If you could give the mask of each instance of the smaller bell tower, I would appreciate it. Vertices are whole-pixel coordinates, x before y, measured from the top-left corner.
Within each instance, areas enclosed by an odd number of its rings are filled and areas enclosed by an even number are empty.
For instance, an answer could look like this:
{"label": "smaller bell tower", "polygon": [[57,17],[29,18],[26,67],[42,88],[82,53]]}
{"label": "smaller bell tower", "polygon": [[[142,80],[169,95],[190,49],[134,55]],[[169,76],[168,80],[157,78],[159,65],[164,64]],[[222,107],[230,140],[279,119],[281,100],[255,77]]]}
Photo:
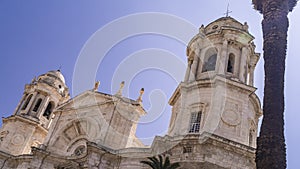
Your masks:
{"label": "smaller bell tower", "polygon": [[43,142],[47,134],[53,118],[52,112],[57,106],[65,102],[70,99],[68,88],[65,83],[65,80],[59,69],[55,71],[50,71],[44,74],[40,75],[37,79],[35,77],[30,84],[25,84],[25,89],[21,100],[17,106],[13,115],[9,117],[3,119],[3,125],[0,131],[0,150],[12,154],[12,155],[29,154],[32,146],[37,146]]}

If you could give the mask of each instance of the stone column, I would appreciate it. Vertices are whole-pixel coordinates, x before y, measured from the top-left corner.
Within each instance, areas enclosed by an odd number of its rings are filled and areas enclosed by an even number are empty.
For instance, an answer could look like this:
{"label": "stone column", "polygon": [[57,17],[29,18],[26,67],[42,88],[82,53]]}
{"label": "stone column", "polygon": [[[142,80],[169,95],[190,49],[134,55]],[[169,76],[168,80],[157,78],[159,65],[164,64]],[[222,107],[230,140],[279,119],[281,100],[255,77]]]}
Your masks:
{"label": "stone column", "polygon": [[254,66],[251,65],[250,67],[250,71],[249,84],[247,84],[253,86],[254,84]]}
{"label": "stone column", "polygon": [[41,104],[42,108],[41,107],[39,112],[37,112],[37,117],[40,119],[48,104],[47,104],[49,101],[50,97],[48,94],[44,99]]}
{"label": "stone column", "polygon": [[246,47],[242,47],[241,53],[240,66],[239,79],[243,82],[245,83],[246,82],[247,72],[247,49]]}
{"label": "stone column", "polygon": [[25,102],[27,101],[25,99],[28,97],[25,97],[30,95],[27,95],[24,93],[21,99],[14,112],[14,115],[16,115],[20,110],[24,103]]}
{"label": "stone column", "polygon": [[197,72],[198,65],[199,59],[197,56],[194,56],[194,60],[191,67],[190,74],[189,82],[192,82],[196,80]]}
{"label": "stone column", "polygon": [[188,82],[190,74],[191,67],[192,63],[192,60],[188,59],[188,64],[185,76],[184,81],[184,82]]}
{"label": "stone column", "polygon": [[228,44],[228,40],[226,39],[224,39],[223,44],[221,50],[219,59],[217,59],[217,61],[216,65],[218,65],[217,69],[218,74],[225,74],[225,68],[227,64],[226,60],[227,60]]}

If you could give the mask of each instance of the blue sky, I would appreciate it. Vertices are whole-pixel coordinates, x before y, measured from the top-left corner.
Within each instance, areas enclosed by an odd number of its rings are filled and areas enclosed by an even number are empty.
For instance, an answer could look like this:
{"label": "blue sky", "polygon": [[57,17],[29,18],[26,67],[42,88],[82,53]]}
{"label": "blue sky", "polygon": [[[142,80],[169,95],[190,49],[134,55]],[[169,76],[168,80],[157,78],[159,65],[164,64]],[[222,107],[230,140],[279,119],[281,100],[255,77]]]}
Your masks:
{"label": "blue sky", "polygon": [[[252,8],[251,1],[230,0],[226,1],[214,0],[204,2],[193,0],[188,1],[170,0],[163,1],[155,0],[150,2],[134,0],[120,1],[113,0],[104,2],[95,0],[85,1],[58,0],[48,1],[28,0],[24,1],[18,0],[13,1],[5,0],[0,0],[0,53],[1,61],[0,70],[3,75],[0,88],[0,112],[3,118],[12,114],[22,95],[25,84],[30,82],[32,78],[48,71],[58,69],[60,66],[70,90],[72,97],[82,91],[87,90],[94,86],[85,86],[79,90],[74,90],[72,86],[82,82],[74,80],[74,73],[82,49],[95,32],[112,22],[126,16],[138,13],[151,12],[169,14],[185,20],[198,28],[202,24],[206,25],[224,15],[228,3],[230,3],[231,16],[243,23],[248,22],[250,33],[255,36],[256,51],[262,53],[262,37],[261,24],[262,16]],[[145,87],[144,106],[150,112],[161,111],[153,121],[138,125],[137,135],[142,138],[150,138],[156,135],[164,135],[167,129],[170,115],[170,107],[166,104],[179,81],[174,77],[174,73],[180,76],[182,72],[170,72],[159,69],[140,69],[131,79],[121,79],[120,65],[126,66],[125,61],[134,54],[147,50],[164,52],[173,56],[178,63],[186,64],[185,44],[175,39],[163,35],[147,33],[128,37],[117,43],[107,52],[101,63],[97,63],[98,69],[93,76],[95,80],[101,80],[99,91],[114,94],[119,82],[125,80],[128,88],[123,94],[133,99],[137,98],[141,87]],[[296,43],[300,36],[299,31],[300,23],[295,20],[300,17],[300,10],[298,6],[290,16],[290,24],[288,42],[288,50],[285,90],[286,101],[285,122],[286,136],[288,152],[288,168],[297,168],[300,137],[298,133],[300,126],[298,122],[300,116],[297,110],[300,82],[297,68],[299,61]],[[255,86],[259,88],[256,93],[262,100],[263,92],[263,59],[261,58],[255,72]],[[157,107],[158,101],[163,100],[163,107]],[[116,31],[124,31],[125,27],[119,27]],[[141,63],[137,62],[128,67],[133,67]],[[169,27],[170,32],[178,27]],[[163,62],[157,59],[153,64]],[[175,61],[171,59],[168,61],[172,65]],[[182,28],[181,32],[187,31]]]}

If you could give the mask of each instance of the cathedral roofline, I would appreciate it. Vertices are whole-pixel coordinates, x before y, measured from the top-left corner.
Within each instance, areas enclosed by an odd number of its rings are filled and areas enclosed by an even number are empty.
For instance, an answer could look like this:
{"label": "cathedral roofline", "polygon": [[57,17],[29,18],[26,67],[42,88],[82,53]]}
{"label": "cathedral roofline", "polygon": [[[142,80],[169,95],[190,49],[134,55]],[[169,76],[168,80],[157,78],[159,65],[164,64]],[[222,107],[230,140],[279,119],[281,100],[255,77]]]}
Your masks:
{"label": "cathedral roofline", "polygon": [[[117,100],[119,100],[126,104],[128,104],[136,107],[140,107],[139,112],[140,110],[140,115],[142,115],[147,114],[147,113],[140,102],[124,97],[117,95],[113,95],[100,92],[91,90],[88,90],[78,95],[73,98],[69,99],[68,101],[61,105],[57,107],[54,111],[55,112],[64,110],[65,111],[67,110],[63,108],[67,106],[67,105],[72,104],[73,101],[77,99],[86,95],[93,95],[97,96],[97,95],[106,97],[107,98],[111,100],[111,102],[113,102]],[[82,107],[75,107],[72,109],[79,109]],[[100,104],[95,101],[95,105],[99,105]],[[92,106],[94,105],[90,105],[88,106]]]}
{"label": "cathedral roofline", "polygon": [[75,99],[75,98],[80,96],[86,93],[93,93],[108,97],[110,98],[115,97],[119,98],[123,101],[129,104],[135,105],[136,106],[140,106],[140,103],[137,101],[129,98],[123,97],[117,95],[113,95],[102,92],[96,91],[88,90],[70,99],[65,103],[59,106],[58,108],[63,106],[63,105],[67,104],[71,101]]}

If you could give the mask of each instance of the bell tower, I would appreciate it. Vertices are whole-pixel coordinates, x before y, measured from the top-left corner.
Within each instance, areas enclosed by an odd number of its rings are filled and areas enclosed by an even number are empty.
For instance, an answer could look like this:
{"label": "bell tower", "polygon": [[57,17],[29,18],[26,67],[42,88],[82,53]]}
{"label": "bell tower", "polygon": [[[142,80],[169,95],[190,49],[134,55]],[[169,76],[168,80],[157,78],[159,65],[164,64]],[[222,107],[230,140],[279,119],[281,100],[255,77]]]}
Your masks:
{"label": "bell tower", "polygon": [[47,134],[52,121],[52,113],[55,108],[59,105],[65,102],[70,98],[68,88],[65,83],[65,80],[59,69],[55,71],[50,71],[38,77],[33,79],[30,84],[26,84],[24,92],[21,100],[15,110],[14,114],[11,116],[3,119],[3,125],[1,129],[0,138],[0,150],[7,152],[14,155],[26,154],[30,153],[32,146],[37,146],[43,142]]}
{"label": "bell tower", "polygon": [[205,26],[201,26],[198,33],[190,42],[187,47],[187,55],[188,65],[184,81],[179,85],[169,101],[169,105],[173,106],[171,119],[169,127],[168,135],[173,136],[200,135],[215,136],[254,148],[256,147],[256,139],[258,124],[258,120],[262,113],[259,99],[255,93],[256,89],[253,85],[254,83],[254,70],[261,54],[255,52],[255,46],[253,42],[254,37],[248,32],[248,27],[247,22],[243,24],[230,17],[223,17]]}

